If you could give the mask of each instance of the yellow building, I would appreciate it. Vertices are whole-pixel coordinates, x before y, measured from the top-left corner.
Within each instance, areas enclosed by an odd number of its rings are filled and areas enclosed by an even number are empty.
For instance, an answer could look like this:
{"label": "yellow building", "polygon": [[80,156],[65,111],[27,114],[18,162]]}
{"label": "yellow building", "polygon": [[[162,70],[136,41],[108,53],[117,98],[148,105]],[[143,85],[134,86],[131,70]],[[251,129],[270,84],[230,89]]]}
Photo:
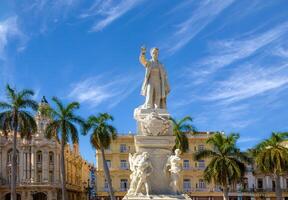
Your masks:
{"label": "yellow building", "polygon": [[[196,191],[198,196],[206,196],[210,191],[214,191],[210,196],[215,195],[221,196],[222,195],[219,191],[215,193],[214,187],[206,184],[203,179],[203,171],[207,163],[207,159],[196,163],[193,159],[192,154],[199,150],[202,150],[206,148],[210,148],[206,143],[207,138],[211,135],[209,132],[198,132],[197,134],[189,136],[189,150],[182,155],[183,161],[183,170],[181,176],[182,182],[181,189],[192,196]],[[134,135],[121,135],[115,140],[114,140],[109,149],[105,151],[106,160],[110,171],[112,181],[112,185],[115,192],[115,196],[119,198],[119,199],[125,195],[129,187],[131,170],[130,172],[129,167],[128,155],[135,152],[134,139]],[[103,161],[101,156],[101,152],[96,151],[96,159],[97,181],[96,185],[97,189],[97,196],[101,198],[107,196],[108,187],[104,177],[103,168]]]}
{"label": "yellow building", "polygon": [[[189,150],[185,153],[182,154],[183,164],[183,170],[181,173],[181,188],[183,192],[188,194],[193,200],[222,200],[222,193],[220,187],[213,184],[207,184],[203,178],[203,172],[210,160],[205,160],[197,162],[193,160],[193,154],[198,151],[212,147],[206,144],[207,139],[214,133],[210,132],[198,132],[194,135],[189,135]],[[117,199],[121,199],[126,193],[129,187],[130,181],[130,174],[128,157],[129,153],[135,153],[134,141],[134,137],[132,134],[128,135],[119,135],[117,139],[113,141],[109,149],[105,150],[105,154],[108,166],[109,167],[112,181],[112,185]],[[261,199],[270,200],[275,200],[275,193],[273,192],[275,185],[272,177],[267,175],[255,173],[251,167],[248,167],[243,182],[233,186],[230,189],[231,192],[229,193],[230,199],[236,200],[240,199],[245,200]],[[97,200],[109,199],[107,191],[108,191],[108,187],[104,177],[103,168],[103,162],[100,151],[96,151],[96,173],[97,177],[96,184]],[[287,200],[288,196],[287,190],[288,186],[288,176],[281,177],[281,185],[284,190],[283,197]]]}

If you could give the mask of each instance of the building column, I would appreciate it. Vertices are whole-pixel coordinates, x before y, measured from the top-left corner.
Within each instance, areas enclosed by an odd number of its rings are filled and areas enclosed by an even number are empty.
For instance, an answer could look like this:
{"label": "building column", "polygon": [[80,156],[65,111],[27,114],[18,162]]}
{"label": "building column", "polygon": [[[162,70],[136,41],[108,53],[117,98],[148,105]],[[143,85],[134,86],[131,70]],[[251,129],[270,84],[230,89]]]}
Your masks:
{"label": "building column", "polygon": [[266,189],[270,188],[269,182],[269,178],[270,177],[266,176],[265,177],[266,182],[265,180],[266,183],[264,189]]}
{"label": "building column", "polygon": [[284,187],[284,179],[282,175],[280,178],[280,185],[283,190]]}
{"label": "building column", "polygon": [[54,180],[56,183],[60,183],[59,176],[60,178],[60,166],[59,155],[57,151],[55,151],[54,154]]}
{"label": "building column", "polygon": [[35,155],[36,157],[35,149],[33,146],[31,149],[31,156],[30,154],[31,158],[30,166],[31,172],[31,182],[35,182],[36,178],[35,180],[36,172],[36,160]]}
{"label": "building column", "polygon": [[48,177],[49,173],[48,175],[49,167],[49,157],[48,159],[49,155],[47,154],[49,154],[47,150],[46,149],[42,151],[42,176],[43,176],[42,179],[43,182],[48,182]]}
{"label": "building column", "polygon": [[25,162],[24,157],[24,149],[19,148],[20,152],[19,153],[19,175],[18,179],[20,183],[21,182],[24,180],[24,164],[25,166],[24,160]]}
{"label": "building column", "polygon": [[53,200],[52,197],[52,191],[48,191],[47,194],[47,200]]}

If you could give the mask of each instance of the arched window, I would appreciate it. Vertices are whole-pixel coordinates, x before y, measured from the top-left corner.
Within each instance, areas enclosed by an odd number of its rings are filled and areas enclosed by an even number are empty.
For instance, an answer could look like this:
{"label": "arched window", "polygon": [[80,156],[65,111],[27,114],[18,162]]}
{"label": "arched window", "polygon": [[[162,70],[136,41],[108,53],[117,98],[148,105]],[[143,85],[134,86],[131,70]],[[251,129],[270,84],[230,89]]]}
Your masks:
{"label": "arched window", "polygon": [[36,156],[36,160],[37,164],[42,164],[42,152],[41,151],[37,151]]}
{"label": "arched window", "polygon": [[49,164],[52,165],[54,164],[54,153],[53,152],[49,152]]}

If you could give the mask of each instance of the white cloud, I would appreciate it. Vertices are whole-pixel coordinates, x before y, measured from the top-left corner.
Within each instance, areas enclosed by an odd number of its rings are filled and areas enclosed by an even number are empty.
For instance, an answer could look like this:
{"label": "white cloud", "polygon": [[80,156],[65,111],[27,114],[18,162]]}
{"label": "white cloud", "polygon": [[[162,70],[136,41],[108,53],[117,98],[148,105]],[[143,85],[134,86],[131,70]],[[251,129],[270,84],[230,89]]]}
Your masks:
{"label": "white cloud", "polygon": [[261,140],[261,138],[248,136],[242,136],[244,137],[241,136],[237,141],[237,143],[246,143],[255,142]]}
{"label": "white cloud", "polygon": [[274,66],[270,66],[259,67],[255,63],[246,66],[239,69],[235,70],[233,74],[226,80],[216,82],[212,90],[204,99],[212,101],[222,101],[222,103],[232,103],[259,95],[274,89],[280,88],[288,84],[288,64],[283,65],[278,67]]}
{"label": "white cloud", "polygon": [[3,21],[0,22],[0,59],[4,60],[5,58],[5,49],[11,40],[16,38],[18,37],[22,37],[23,35],[18,26],[17,19],[17,17],[15,16],[7,18]]}
{"label": "white cloud", "polygon": [[92,107],[96,107],[102,104],[106,104],[109,109],[117,105],[136,89],[140,85],[139,79],[137,75],[132,76],[124,75],[117,76],[101,75],[102,76],[90,77],[84,80],[72,85],[73,88],[68,97],[76,100],[82,103],[88,103]]}
{"label": "white cloud", "polygon": [[80,16],[80,17],[84,18],[88,17],[97,16],[101,18],[94,24],[91,30],[92,31],[98,31],[102,30],[116,20],[135,7],[140,4],[144,0],[123,0],[119,1],[107,0],[99,0],[101,1],[96,1],[88,11]]}
{"label": "white cloud", "polygon": [[288,58],[288,48],[280,47],[279,47],[275,50],[274,55],[275,55],[279,56],[283,58]]}
{"label": "white cloud", "polygon": [[177,29],[171,38],[169,38],[168,42],[165,46],[169,53],[174,53],[183,47],[188,43],[199,33],[210,23],[226,8],[234,2],[234,0],[227,0],[217,1],[205,0],[200,3],[196,10],[191,10],[192,15],[186,20],[178,25]]}
{"label": "white cloud", "polygon": [[[282,39],[288,31],[288,23],[283,23],[266,32],[252,35],[251,33],[247,36],[237,39],[229,39],[215,42],[214,41],[210,47],[211,51],[210,55],[203,58],[200,62],[195,64],[201,69],[194,71],[194,75],[198,77],[198,82],[201,82],[203,80],[209,75],[224,67],[234,63],[237,61],[247,58],[253,55],[261,49],[262,49],[268,45],[277,43],[277,41]],[[283,55],[288,52],[278,51]]]}

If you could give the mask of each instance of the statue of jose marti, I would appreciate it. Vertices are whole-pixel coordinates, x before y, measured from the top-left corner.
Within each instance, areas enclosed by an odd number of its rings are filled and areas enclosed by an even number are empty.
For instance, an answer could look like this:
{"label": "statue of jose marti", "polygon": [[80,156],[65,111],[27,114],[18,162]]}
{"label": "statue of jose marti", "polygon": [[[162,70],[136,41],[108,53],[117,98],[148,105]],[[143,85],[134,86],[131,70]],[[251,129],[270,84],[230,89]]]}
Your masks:
{"label": "statue of jose marti", "polygon": [[162,63],[159,62],[158,57],[159,53],[159,49],[157,48],[153,48],[150,50],[151,58],[150,60],[147,60],[145,56],[146,52],[146,48],[142,46],[139,59],[141,64],[146,68],[146,71],[144,81],[141,90],[141,95],[145,96],[146,98],[143,108],[151,108],[156,109],[154,108],[166,109],[166,100],[167,96],[170,91],[170,87],[168,81],[167,74]]}

